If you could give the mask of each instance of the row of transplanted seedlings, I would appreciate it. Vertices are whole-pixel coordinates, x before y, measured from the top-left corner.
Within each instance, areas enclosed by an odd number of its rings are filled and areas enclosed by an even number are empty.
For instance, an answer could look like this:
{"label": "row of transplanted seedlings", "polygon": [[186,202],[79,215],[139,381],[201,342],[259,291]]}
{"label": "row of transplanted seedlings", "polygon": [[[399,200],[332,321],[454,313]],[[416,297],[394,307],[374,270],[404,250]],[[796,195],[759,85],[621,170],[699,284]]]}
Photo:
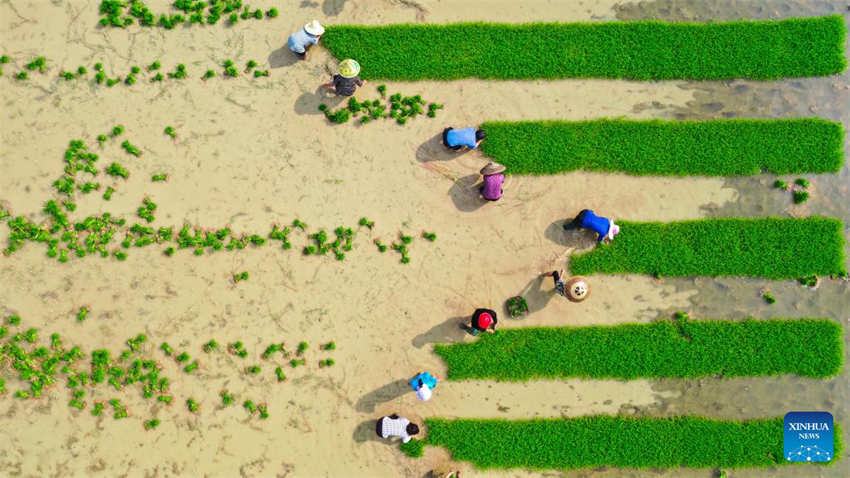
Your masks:
{"label": "row of transplanted seedlings", "polygon": [[[89,150],[82,140],[72,140],[64,154],[65,165],[63,174],[52,183],[59,196],[46,202],[43,211],[50,219],[45,223],[30,220],[23,216],[12,216],[8,210],[0,205],[0,221],[5,221],[10,230],[8,246],[3,251],[7,256],[18,250],[27,242],[44,243],[47,247],[47,255],[65,263],[73,256],[97,255],[125,260],[129,249],[157,244],[163,246],[165,256],[173,256],[178,250],[190,249],[198,256],[224,249],[230,251],[262,246],[270,241],[279,241],[283,250],[291,249],[290,236],[293,230],[300,230],[309,242],[302,250],[304,255],[325,255],[332,253],[337,260],[344,260],[347,252],[352,250],[356,229],[342,226],[333,229],[334,239],[324,229],[311,233],[307,232],[307,225],[297,218],[288,226],[274,225],[267,235],[251,234],[236,235],[229,228],[205,229],[185,225],[178,230],[169,226],[154,227],[158,205],[149,197],[143,198],[135,213],[141,221],[129,224],[127,220],[107,212],[79,219],[72,217],[77,208],[76,200],[79,194],[86,195],[103,189],[102,198],[108,202],[117,190],[118,184],[131,176],[128,168],[114,160],[101,171],[113,181],[114,185],[103,185],[98,180],[101,170],[98,166],[99,154]],[[402,263],[410,263],[409,248],[414,236],[399,233],[398,238],[388,246],[400,254]],[[98,135],[97,140],[101,148],[109,142],[118,142],[125,132],[123,125],[116,125],[109,133]],[[120,143],[125,153],[133,158],[143,158],[143,151],[127,138]],[[359,228],[373,229],[374,222],[364,217],[359,220]],[[151,182],[168,181],[167,173],[158,173],[151,176]],[[248,272],[242,272],[233,277],[234,283],[248,279]],[[177,135],[176,129],[168,125],[163,132],[174,139]],[[422,236],[429,241],[436,241],[436,234],[423,231]],[[380,252],[386,251],[388,247],[376,238],[375,243]]]}
{"label": "row of transplanted seedlings", "polygon": [[[141,76],[147,75],[146,80],[150,82],[161,82],[167,79],[183,80],[191,77],[185,64],[181,63],[176,65],[173,71],[163,74],[161,61],[156,60],[144,69],[138,66],[132,66],[128,74],[123,77],[119,75],[111,77],[107,74],[102,63],[95,63],[92,68],[94,72],[93,76],[89,77],[89,69],[85,66],[79,66],[74,70],[60,70],[59,77],[67,81],[72,81],[90,78],[94,84],[112,87],[120,83],[130,86],[136,84]],[[257,61],[249,59],[241,73],[257,78],[270,76],[270,69],[261,70]],[[228,78],[234,78],[240,76],[240,70],[233,61],[228,59],[222,62],[221,76]],[[38,57],[24,66],[25,70],[38,71],[43,74],[47,73],[46,57]],[[200,79],[206,81],[219,75],[216,70],[207,69]],[[2,66],[12,60],[4,54],[0,59],[0,77],[3,73]],[[21,71],[14,77],[19,80],[26,80],[30,77],[28,71]]]}
{"label": "row of transplanted seedlings", "polygon": [[386,98],[386,85],[379,85],[377,89],[381,97],[371,100],[359,101],[354,97],[349,98],[348,103],[335,111],[333,111],[324,103],[320,104],[318,108],[330,122],[339,124],[347,122],[361,114],[359,120],[362,125],[381,118],[394,118],[398,124],[403,125],[410,119],[423,114],[431,118],[436,117],[436,112],[443,108],[443,104],[433,103],[428,104],[426,113],[425,108],[426,102],[420,95],[404,96],[400,93],[396,93]]}
{"label": "row of transplanted seedlings", "polygon": [[101,0],[99,11],[101,15],[99,24],[104,27],[125,28],[136,23],[145,27],[161,27],[170,30],[179,25],[214,25],[224,18],[227,24],[232,26],[243,20],[268,18],[272,19],[279,16],[278,10],[273,7],[266,10],[260,9],[253,9],[248,5],[243,5],[243,0],[176,0],[172,6],[183,13],[166,14],[162,13],[158,15],[152,12],[142,0]]}
{"label": "row of transplanted seedlings", "polygon": [[[126,340],[127,348],[116,357],[105,349],[93,350],[89,356],[78,346],[67,348],[57,333],[50,335],[48,346],[36,328],[25,328],[19,315],[9,315],[0,326],[0,361],[8,361],[12,366],[1,370],[17,378],[24,386],[12,392],[7,388],[6,377],[0,376],[0,396],[7,395],[20,399],[37,399],[55,386],[58,381],[63,380],[71,398],[68,405],[81,410],[86,409],[95,394],[115,394],[136,387],[140,389],[142,397],[168,406],[175,400],[171,390],[172,379],[164,375],[162,364],[150,357],[147,335],[139,334]],[[293,368],[306,365],[307,342],[301,341],[293,354],[286,350],[283,343],[270,344],[259,357],[266,362],[273,361],[275,354],[280,354]],[[92,400],[90,410],[92,416],[101,416],[108,405],[115,420],[131,416],[130,411],[119,398]],[[199,360],[192,360],[188,352],[177,353],[164,341],[159,348],[167,356],[173,358],[186,374],[198,376],[201,368]],[[258,413],[260,420],[269,417],[267,405],[246,398],[242,405],[251,415]],[[227,345],[227,352],[243,359],[249,355],[242,342],[237,341]],[[234,403],[236,397],[225,389],[219,393],[223,408]],[[273,362],[275,379],[279,383],[287,380],[283,367]],[[209,355],[220,349],[216,340],[210,340],[201,349]],[[89,306],[82,306],[76,314],[76,321],[85,322],[90,312]],[[201,406],[196,399],[190,397],[185,400],[188,411],[195,413]],[[250,365],[243,369],[245,375],[254,376],[262,372],[261,365]],[[156,428],[161,422],[155,416],[143,422],[145,430]],[[336,349],[336,344],[331,340],[319,348],[327,355]],[[318,360],[319,369],[335,365],[331,357]],[[99,388],[113,387],[108,393],[99,391]]]}

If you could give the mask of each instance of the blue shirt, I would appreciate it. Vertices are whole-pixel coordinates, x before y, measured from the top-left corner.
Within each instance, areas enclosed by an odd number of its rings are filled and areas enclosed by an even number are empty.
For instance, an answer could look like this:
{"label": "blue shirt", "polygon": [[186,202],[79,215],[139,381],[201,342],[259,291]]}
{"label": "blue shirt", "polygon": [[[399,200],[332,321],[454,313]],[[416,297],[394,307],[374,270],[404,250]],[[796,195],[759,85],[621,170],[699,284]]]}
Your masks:
{"label": "blue shirt", "polygon": [[318,43],[319,38],[306,32],[307,31],[303,29],[289,36],[288,42],[288,46],[290,50],[296,53],[306,53],[306,48]]}
{"label": "blue shirt", "polygon": [[448,147],[465,146],[475,150],[476,147],[476,127],[467,127],[469,128],[457,129],[453,129],[447,132],[446,139]]}
{"label": "blue shirt", "polygon": [[602,242],[606,235],[607,235],[610,228],[610,220],[604,217],[595,215],[592,210],[588,210],[583,219],[580,227],[592,229],[599,235],[598,242]]}
{"label": "blue shirt", "polygon": [[433,390],[437,384],[437,379],[428,372],[424,372],[417,375],[417,376],[410,380],[409,384],[414,391],[417,391],[419,388],[419,380],[421,379],[423,383]]}

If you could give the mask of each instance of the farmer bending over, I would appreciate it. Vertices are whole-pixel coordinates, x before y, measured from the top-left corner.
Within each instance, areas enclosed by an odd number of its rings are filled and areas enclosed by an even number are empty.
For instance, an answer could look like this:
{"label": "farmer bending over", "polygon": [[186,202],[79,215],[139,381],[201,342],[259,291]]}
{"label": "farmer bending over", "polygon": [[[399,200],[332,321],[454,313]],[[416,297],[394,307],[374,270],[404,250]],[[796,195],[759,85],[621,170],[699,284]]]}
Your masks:
{"label": "farmer bending over", "polygon": [[486,131],[472,127],[460,129],[456,129],[449,127],[443,131],[442,138],[445,146],[453,150],[458,151],[465,147],[471,149],[476,149],[486,137]]}
{"label": "farmer bending over", "polygon": [[505,166],[491,161],[484,167],[480,171],[483,177],[484,184],[480,187],[479,191],[485,200],[494,201],[500,199],[503,193],[502,185],[505,180],[504,174],[502,174],[505,170]]}
{"label": "farmer bending over", "polygon": [[288,41],[288,48],[297,56],[303,60],[307,60],[307,53],[310,47],[318,43],[324,31],[324,27],[316,20],[305,25],[303,29],[289,36]]}
{"label": "farmer bending over", "polygon": [[566,230],[585,228],[591,229],[598,234],[598,242],[602,243],[604,239],[613,240],[614,236],[619,233],[620,228],[610,219],[596,215],[592,210],[584,209],[569,223],[565,223],[563,227]]}
{"label": "farmer bending over", "polygon": [[476,309],[471,318],[471,325],[469,326],[464,325],[465,330],[472,335],[476,336],[483,332],[491,333],[495,333],[497,322],[497,315],[495,311],[489,309],[479,308]]}
{"label": "farmer bending over", "polygon": [[436,387],[437,383],[437,378],[427,372],[422,372],[408,382],[409,384],[416,393],[418,398],[422,401],[428,401],[432,395],[432,389]]}
{"label": "farmer bending over", "polygon": [[331,82],[322,85],[323,87],[334,89],[337,95],[344,96],[352,96],[355,92],[357,87],[363,85],[367,82],[362,80],[358,77],[360,70],[360,66],[358,62],[352,59],[345,59],[339,65],[339,73],[333,76]]}
{"label": "farmer bending over", "polygon": [[401,417],[396,414],[383,417],[377,420],[376,429],[376,433],[382,438],[400,437],[403,443],[409,442],[413,436],[419,434],[419,427],[415,424],[411,423],[408,419]]}

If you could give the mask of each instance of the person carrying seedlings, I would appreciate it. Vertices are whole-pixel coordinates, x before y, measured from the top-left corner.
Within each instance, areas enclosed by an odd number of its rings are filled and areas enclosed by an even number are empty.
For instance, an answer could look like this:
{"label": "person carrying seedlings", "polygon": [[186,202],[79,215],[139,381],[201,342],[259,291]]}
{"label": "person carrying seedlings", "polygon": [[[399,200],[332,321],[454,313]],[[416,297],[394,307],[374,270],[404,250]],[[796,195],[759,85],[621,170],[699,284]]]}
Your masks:
{"label": "person carrying seedlings", "polygon": [[432,395],[432,389],[436,387],[437,383],[437,379],[428,372],[421,372],[408,382],[409,384],[416,393],[418,398],[423,401],[428,401]]}
{"label": "person carrying seedlings", "polygon": [[324,28],[316,19],[305,25],[301,30],[289,36],[287,46],[293,53],[303,60],[307,60],[307,55],[309,48],[318,43],[321,37],[324,32]]}
{"label": "person carrying seedlings", "polygon": [[352,96],[355,92],[357,87],[362,86],[367,83],[358,77],[360,70],[360,66],[358,62],[352,59],[345,59],[339,65],[339,73],[333,76],[331,82],[321,85],[326,88],[334,89],[337,95],[344,96]]}
{"label": "person carrying seedlings", "polygon": [[472,149],[476,149],[486,137],[486,132],[479,128],[471,127],[459,129],[449,127],[443,130],[442,136],[443,144],[454,151],[458,151],[464,148]]}
{"label": "person carrying seedlings", "polygon": [[505,181],[504,172],[506,168],[502,165],[491,161],[480,170],[483,177],[483,185],[478,189],[483,198],[489,201],[495,201],[501,198],[503,192],[502,185]]}
{"label": "person carrying seedlings", "polygon": [[497,322],[497,313],[491,309],[477,308],[471,317],[471,325],[463,324],[464,329],[473,336],[476,336],[483,332],[491,333],[495,333]]}
{"label": "person carrying seedlings", "polygon": [[385,416],[377,420],[376,427],[376,432],[378,436],[385,439],[395,437],[400,437],[403,443],[409,442],[411,438],[419,433],[419,427],[406,418],[400,417],[396,414]]}
{"label": "person carrying seedlings", "polygon": [[567,230],[583,228],[587,228],[592,230],[598,234],[598,243],[602,243],[606,239],[610,241],[619,233],[620,229],[612,219],[607,218],[596,215],[592,210],[584,209],[570,222],[564,224],[563,229]]}

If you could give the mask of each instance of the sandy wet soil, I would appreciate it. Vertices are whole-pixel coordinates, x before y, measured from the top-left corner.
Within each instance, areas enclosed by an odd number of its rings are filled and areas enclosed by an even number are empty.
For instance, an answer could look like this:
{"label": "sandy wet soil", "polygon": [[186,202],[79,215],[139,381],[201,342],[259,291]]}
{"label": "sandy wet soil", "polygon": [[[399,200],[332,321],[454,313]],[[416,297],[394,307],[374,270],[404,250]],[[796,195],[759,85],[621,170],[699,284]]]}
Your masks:
{"label": "sandy wet soil", "polygon": [[[306,237],[293,233],[293,251],[273,247],[195,256],[185,250],[168,259],[155,248],[132,250],[126,263],[92,257],[63,264],[45,258],[43,249],[30,244],[11,257],[0,257],[0,313],[20,313],[26,325],[61,334],[68,344],[119,351],[127,338],[143,331],[150,338],[145,350],[164,364],[177,402],[168,407],[143,401],[136,391],[95,390],[93,399],[121,398],[132,412],[128,419],[97,418],[68,407],[63,386],[34,401],[3,400],[0,469],[13,476],[419,476],[447,461],[446,452],[430,448],[422,460],[411,460],[374,436],[373,419],[396,411],[416,419],[430,416],[493,417],[573,416],[660,407],[681,393],[661,390],[649,381],[565,381],[538,383],[442,382],[431,402],[419,403],[401,382],[424,368],[445,377],[444,365],[430,351],[432,343],[469,340],[457,326],[476,306],[499,308],[506,298],[523,292],[533,312],[521,321],[503,320],[504,326],[608,324],[652,320],[672,309],[688,307],[699,289],[640,277],[592,277],[592,299],[576,306],[557,297],[539,273],[562,267],[570,252],[593,245],[589,237],[561,233],[560,222],[587,206],[617,218],[661,221],[701,217],[736,200],[739,193],[720,178],[663,179],[580,173],[544,178],[508,177],[503,201],[483,204],[475,195],[476,173],[485,161],[476,153],[449,155],[438,146],[437,135],[446,125],[467,125],[490,119],[664,117],[693,103],[695,92],[682,82],[642,83],[611,81],[388,83],[388,89],[445,104],[437,119],[417,118],[403,127],[390,122],[330,126],[316,108],[326,98],[318,88],[335,63],[322,49],[314,49],[308,62],[295,62],[283,46],[286,35],[314,16],[326,23],[572,20],[615,20],[614,2],[508,2],[310,1],[279,4],[280,18],[200,28],[104,30],[96,28],[98,1],[83,2],[9,1],[0,4],[0,46],[14,60],[1,77],[0,199],[16,214],[41,219],[40,208],[55,194],[50,184],[61,173],[63,152],[70,138],[84,139],[107,162],[120,161],[132,172],[128,181],[100,180],[118,190],[108,204],[97,193],[79,198],[78,217],[106,210],[132,219],[143,196],[159,204],[156,225],[230,226],[234,231],[266,233],[271,224],[303,219],[312,229],[354,225],[362,215],[376,221],[374,231],[360,230],[345,262],[300,255]],[[309,341],[308,366],[286,370],[290,381],[278,385],[267,362],[260,377],[246,377],[241,368],[261,360],[202,354],[201,345],[212,337],[221,343],[242,340],[254,358],[271,342]],[[169,72],[181,61],[189,68],[190,79],[105,88],[57,79],[59,69],[102,62],[111,76],[126,74],[133,65],[145,66],[157,58]],[[242,65],[250,58],[271,69],[271,78],[198,79],[227,57]],[[238,407],[220,409],[219,389],[269,404],[270,419],[260,422]],[[387,243],[401,231],[414,235],[410,264],[400,264],[395,253],[378,254],[371,242],[376,237]],[[188,377],[156,349],[163,340],[201,360],[200,374]],[[145,151],[140,159],[127,156],[114,141],[98,150],[94,138],[120,122],[128,139]],[[48,57],[49,72],[18,84],[10,76],[37,54]],[[486,472],[466,468],[469,476],[525,476],[526,472]],[[82,304],[91,305],[91,317],[81,325],[72,316]],[[201,411],[192,416],[182,403],[188,396],[200,401]],[[331,354],[319,353],[317,345],[333,339],[339,348]],[[252,277],[234,288],[230,276],[245,269]],[[147,433],[141,423],[155,415],[163,424]],[[320,370],[317,360],[332,355],[336,366]],[[168,183],[150,183],[151,174],[168,172]],[[418,238],[422,230],[438,233],[434,244]],[[167,124],[177,128],[176,141],[161,133]],[[170,1],[148,2],[153,11],[163,11]],[[378,97],[372,83],[358,97]],[[621,476],[629,471],[598,471],[599,476]]]}

